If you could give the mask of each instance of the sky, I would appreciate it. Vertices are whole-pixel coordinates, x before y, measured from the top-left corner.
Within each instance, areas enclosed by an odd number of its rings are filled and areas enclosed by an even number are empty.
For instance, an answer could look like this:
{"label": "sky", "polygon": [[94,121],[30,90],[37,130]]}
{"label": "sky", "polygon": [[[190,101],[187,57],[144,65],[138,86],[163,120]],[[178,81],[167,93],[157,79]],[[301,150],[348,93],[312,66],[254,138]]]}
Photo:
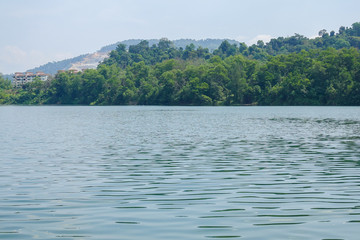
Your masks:
{"label": "sky", "polygon": [[309,37],[315,37],[321,29],[338,32],[340,26],[350,27],[353,22],[360,22],[360,0],[354,0],[0,0],[0,73],[7,74],[24,71],[54,61],[75,57],[82,54],[94,52],[104,46],[128,39],[156,39],[164,37],[173,40],[184,38],[196,39],[219,38],[234,39],[249,45],[261,40],[268,41],[272,38],[292,36],[296,33]]}

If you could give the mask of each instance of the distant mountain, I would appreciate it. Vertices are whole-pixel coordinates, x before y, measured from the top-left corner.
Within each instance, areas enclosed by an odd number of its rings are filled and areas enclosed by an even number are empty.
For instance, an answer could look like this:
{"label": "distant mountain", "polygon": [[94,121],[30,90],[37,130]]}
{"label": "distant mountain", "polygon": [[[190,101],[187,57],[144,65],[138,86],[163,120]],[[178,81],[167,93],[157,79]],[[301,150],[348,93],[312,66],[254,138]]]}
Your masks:
{"label": "distant mountain", "polygon": [[[186,46],[191,44],[191,43],[195,45],[195,47],[199,47],[200,46],[204,48],[208,48],[210,52],[211,52],[218,48],[222,42],[226,40],[231,44],[237,44],[241,43],[235,40],[225,39],[206,39],[202,40],[186,39],[180,39],[178,40],[174,40],[172,41],[177,48],[185,48]],[[124,44],[128,46],[133,45],[140,43],[143,39],[132,39],[123,41],[110,45],[104,47],[99,50],[101,52],[109,52],[116,49],[117,45],[120,44]],[[159,43],[159,39],[151,39],[146,41],[150,42],[149,43],[149,46],[152,46],[153,44],[157,44]]]}
{"label": "distant mountain", "polygon": [[70,69],[73,64],[81,62],[90,54],[85,54],[73,58],[60,61],[48,62],[50,63],[45,64],[35,68],[27,70],[27,72],[36,72],[40,71],[49,74],[56,74],[58,70],[66,70]]}
{"label": "distant mountain", "polygon": [[13,77],[14,76],[10,74],[9,74],[2,75],[3,78],[8,80],[12,81]]}
{"label": "distant mountain", "polygon": [[[131,45],[135,45],[141,42],[143,39],[130,39],[106,46],[103,47],[99,50],[93,53],[85,54],[72,58],[60,61],[51,62],[32,69],[26,70],[29,72],[36,72],[40,71],[45,73],[54,75],[59,70],[65,70],[74,69],[78,70],[87,69],[94,69],[98,66],[99,62],[102,62],[108,55],[110,51],[115,50],[118,44],[124,44],[128,47]],[[206,39],[202,40],[186,39],[180,39],[172,41],[177,48],[185,48],[187,45],[194,44],[196,48],[200,46],[204,48],[208,48],[210,52],[211,52],[218,48],[223,41],[227,40],[231,44],[240,44],[237,41],[228,39]],[[150,46],[154,44],[158,44],[159,39],[151,39],[146,41],[148,41]]]}

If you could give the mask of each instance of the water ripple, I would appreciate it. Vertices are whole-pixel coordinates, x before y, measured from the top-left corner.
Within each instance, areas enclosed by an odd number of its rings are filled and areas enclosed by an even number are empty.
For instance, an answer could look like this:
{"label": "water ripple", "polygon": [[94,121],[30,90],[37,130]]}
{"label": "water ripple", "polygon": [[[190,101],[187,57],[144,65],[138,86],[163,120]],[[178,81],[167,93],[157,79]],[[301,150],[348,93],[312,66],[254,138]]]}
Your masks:
{"label": "water ripple", "polygon": [[226,238],[239,239],[357,239],[360,210],[360,152],[360,108],[256,107],[212,108],[190,107],[20,107],[0,107],[1,140],[0,157],[1,170],[0,181],[0,239],[141,239],[145,236],[150,239],[191,239]]}

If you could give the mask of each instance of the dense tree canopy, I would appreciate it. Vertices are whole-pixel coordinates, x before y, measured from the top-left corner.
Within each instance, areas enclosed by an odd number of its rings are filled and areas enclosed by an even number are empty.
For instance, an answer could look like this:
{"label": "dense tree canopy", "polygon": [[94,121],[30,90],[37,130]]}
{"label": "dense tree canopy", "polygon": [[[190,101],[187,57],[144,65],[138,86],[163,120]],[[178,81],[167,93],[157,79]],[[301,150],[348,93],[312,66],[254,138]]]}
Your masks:
{"label": "dense tree canopy", "polygon": [[21,89],[12,89],[10,83],[0,77],[0,103],[17,104],[48,104],[123,105],[129,104],[160,105],[360,105],[360,23],[355,23],[349,28],[341,27],[338,32],[323,30],[319,31],[319,37],[312,39],[296,34],[290,37],[273,39],[267,44],[261,41],[251,46],[244,44],[231,44],[225,40],[215,51],[211,52],[207,49],[190,44],[184,48],[176,48],[172,42],[167,39],[161,39],[158,44],[149,45],[145,40],[128,48],[121,43],[96,70],[86,70],[80,73],[65,72],[59,73],[51,81],[43,82],[38,80],[26,85]]}
{"label": "dense tree canopy", "polygon": [[0,104],[6,103],[11,96],[10,91],[12,87],[10,81],[4,79],[2,75],[0,73]]}

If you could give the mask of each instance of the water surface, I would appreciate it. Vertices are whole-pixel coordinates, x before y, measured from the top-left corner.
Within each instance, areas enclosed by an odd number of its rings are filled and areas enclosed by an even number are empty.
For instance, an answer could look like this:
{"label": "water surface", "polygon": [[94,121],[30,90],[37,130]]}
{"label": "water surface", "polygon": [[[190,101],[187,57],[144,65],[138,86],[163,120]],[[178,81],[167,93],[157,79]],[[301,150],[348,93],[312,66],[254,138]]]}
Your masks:
{"label": "water surface", "polygon": [[54,106],[29,107],[25,106],[1,106],[0,113],[0,239],[160,239],[285,239],[358,239],[360,234],[360,107],[145,107],[136,106],[88,107]]}

